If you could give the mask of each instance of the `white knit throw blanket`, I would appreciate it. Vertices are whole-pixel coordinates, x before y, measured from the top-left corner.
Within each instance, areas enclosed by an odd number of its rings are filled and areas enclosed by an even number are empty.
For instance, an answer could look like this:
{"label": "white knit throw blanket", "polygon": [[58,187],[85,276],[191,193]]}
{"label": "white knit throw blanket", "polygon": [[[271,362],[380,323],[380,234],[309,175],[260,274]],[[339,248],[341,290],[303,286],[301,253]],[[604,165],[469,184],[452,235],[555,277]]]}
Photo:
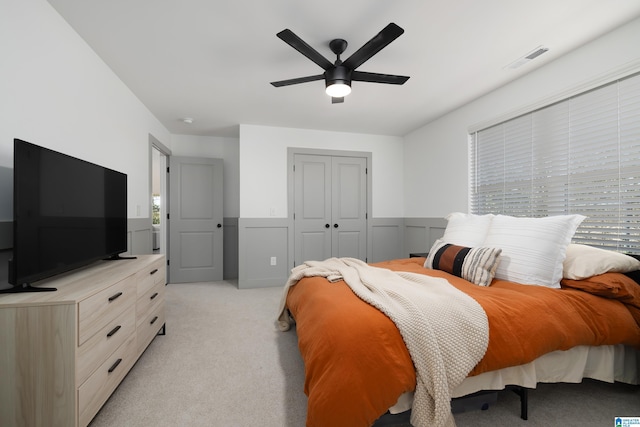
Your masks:
{"label": "white knit throw blanket", "polygon": [[415,367],[417,381],[412,410],[411,422],[415,427],[456,426],[450,406],[451,393],[463,380],[484,355],[488,344],[488,322],[485,312],[475,300],[449,284],[446,280],[408,272],[398,272],[370,266],[362,261],[349,258],[333,258],[323,261],[308,261],[294,268],[285,286],[280,306],[278,321],[279,328],[284,331],[290,328],[290,319],[285,307],[288,289],[304,277],[320,276],[332,281],[343,280],[359,298],[380,310],[394,322],[403,337]]}

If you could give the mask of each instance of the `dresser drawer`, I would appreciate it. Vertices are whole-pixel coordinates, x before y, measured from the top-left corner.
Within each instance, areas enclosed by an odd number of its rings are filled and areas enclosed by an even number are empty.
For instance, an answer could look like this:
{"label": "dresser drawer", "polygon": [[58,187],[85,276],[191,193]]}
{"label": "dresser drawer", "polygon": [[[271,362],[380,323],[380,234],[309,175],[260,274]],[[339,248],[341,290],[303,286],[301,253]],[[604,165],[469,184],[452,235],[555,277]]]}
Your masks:
{"label": "dresser drawer", "polygon": [[144,269],[136,273],[137,288],[138,296],[140,297],[146,293],[157,284],[166,284],[165,270],[166,262],[164,258],[157,260]]}
{"label": "dresser drawer", "polygon": [[136,305],[136,315],[139,320],[140,321],[148,316],[148,315],[157,305],[161,304],[164,299],[166,285],[161,282],[156,284],[144,294],[138,298]]}
{"label": "dresser drawer", "polygon": [[137,359],[136,346],[136,337],[133,333],[107,360],[100,365],[78,389],[78,420],[80,426],[86,426],[91,420],[118,385],[133,365]]}
{"label": "dresser drawer", "polygon": [[138,323],[137,332],[137,342],[138,354],[142,353],[157,334],[165,322],[164,304],[159,304],[153,311],[146,316]]}
{"label": "dresser drawer", "polygon": [[93,335],[103,328],[125,310],[135,303],[136,297],[136,289],[135,274],[113,285],[86,299],[79,302],[78,346],[82,345]]}
{"label": "dresser drawer", "polygon": [[76,385],[80,386],[90,375],[101,364],[136,331],[136,318],[133,308],[123,311],[118,317],[111,321],[79,347],[77,355],[76,374]]}

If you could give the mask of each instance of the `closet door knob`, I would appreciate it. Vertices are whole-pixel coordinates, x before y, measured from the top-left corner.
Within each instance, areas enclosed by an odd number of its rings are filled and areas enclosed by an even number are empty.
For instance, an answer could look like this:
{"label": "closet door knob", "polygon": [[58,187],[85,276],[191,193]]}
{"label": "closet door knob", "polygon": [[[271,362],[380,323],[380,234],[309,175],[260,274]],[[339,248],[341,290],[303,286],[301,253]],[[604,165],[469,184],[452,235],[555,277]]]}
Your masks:
{"label": "closet door knob", "polygon": [[335,223],[334,226],[334,228],[338,228],[339,227],[337,223]]}
{"label": "closet door knob", "polygon": [[217,228],[221,228],[223,226],[221,224],[217,224]]}
{"label": "closet door knob", "polygon": [[325,228],[330,228],[330,224],[325,224]]}

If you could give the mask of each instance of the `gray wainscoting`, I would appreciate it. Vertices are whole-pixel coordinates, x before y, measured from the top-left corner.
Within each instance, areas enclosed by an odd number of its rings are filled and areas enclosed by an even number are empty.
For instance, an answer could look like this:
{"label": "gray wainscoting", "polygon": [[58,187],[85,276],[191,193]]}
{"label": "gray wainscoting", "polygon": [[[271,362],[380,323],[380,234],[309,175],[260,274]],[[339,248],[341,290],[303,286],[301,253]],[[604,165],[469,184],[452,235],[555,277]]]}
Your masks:
{"label": "gray wainscoting", "polygon": [[435,241],[442,236],[447,224],[447,220],[443,218],[405,218],[404,222],[405,250],[404,256],[407,257],[412,253],[423,253],[428,252]]}
{"label": "gray wainscoting", "polygon": [[226,280],[233,280],[238,279],[239,270],[238,259],[239,248],[238,245],[238,218],[233,218],[229,217],[223,219],[224,234],[223,241],[224,252],[223,257],[224,258],[223,265],[223,278]]}
{"label": "gray wainscoting", "polygon": [[369,220],[367,259],[368,262],[373,263],[393,259],[403,258],[404,236],[403,227],[404,229],[404,218],[374,218]]}
{"label": "gray wainscoting", "polygon": [[[293,265],[293,231],[291,221],[286,218],[238,218],[238,288],[249,288],[283,286],[286,282]],[[367,250],[367,262],[374,262],[409,257],[410,253],[418,253],[428,252],[433,243],[443,234],[447,221],[442,218],[369,218],[368,230],[369,236]],[[275,266],[270,262],[275,257]],[[225,256],[229,253],[225,247]]]}
{"label": "gray wainscoting", "polygon": [[129,218],[127,226],[128,226],[127,236],[128,248],[126,255],[133,255],[152,254],[152,222],[151,218]]}
{"label": "gray wainscoting", "polygon": [[[238,218],[238,236],[239,256],[238,263],[239,269],[238,288],[250,288],[282,286],[286,283],[293,261],[293,249],[290,243],[290,222],[288,218]],[[276,262],[273,266],[272,258]]]}

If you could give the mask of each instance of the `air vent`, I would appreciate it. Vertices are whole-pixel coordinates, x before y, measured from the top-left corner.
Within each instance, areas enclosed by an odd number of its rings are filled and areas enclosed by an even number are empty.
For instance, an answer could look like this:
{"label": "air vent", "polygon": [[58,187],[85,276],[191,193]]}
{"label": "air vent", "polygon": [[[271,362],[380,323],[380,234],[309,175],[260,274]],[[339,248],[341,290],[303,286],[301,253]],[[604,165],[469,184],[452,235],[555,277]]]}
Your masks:
{"label": "air vent", "polygon": [[525,64],[538,57],[549,50],[547,47],[539,46],[523,56],[503,68],[515,69]]}

